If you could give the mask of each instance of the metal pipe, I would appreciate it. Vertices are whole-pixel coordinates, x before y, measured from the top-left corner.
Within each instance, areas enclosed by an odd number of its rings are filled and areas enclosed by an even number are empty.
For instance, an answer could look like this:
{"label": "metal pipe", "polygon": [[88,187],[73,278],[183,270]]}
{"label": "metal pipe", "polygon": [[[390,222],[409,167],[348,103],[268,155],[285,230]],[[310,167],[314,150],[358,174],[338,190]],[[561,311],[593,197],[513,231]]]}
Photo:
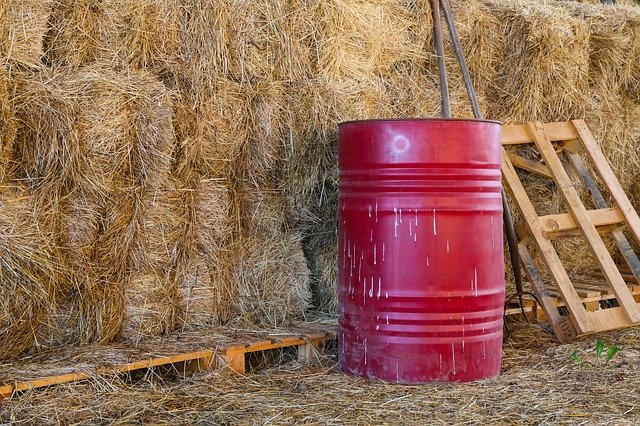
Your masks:
{"label": "metal pipe", "polygon": [[[456,54],[465,83],[468,95],[470,99],[474,117],[477,119],[483,119],[482,115],[477,97],[474,89],[469,70],[466,63],[460,42],[449,0],[440,0],[448,28],[452,39],[454,50]],[[523,288],[519,255],[517,249],[517,236],[515,230],[511,213],[507,201],[506,194],[502,190],[503,219],[514,276],[516,287],[517,295],[519,295],[520,303],[522,308],[522,300]]]}
{"label": "metal pipe", "polygon": [[450,98],[449,93],[443,41],[442,34],[439,0],[431,0],[431,4],[434,32],[434,40],[435,50],[438,62],[439,82],[439,86],[441,94],[441,114],[443,118],[451,118],[451,113]]}
{"label": "metal pipe", "polygon": [[450,4],[448,0],[440,0],[448,28],[452,39],[454,50],[458,60],[465,83],[466,88],[470,99],[473,112],[475,118],[480,119],[483,117],[482,116],[476,94],[474,89],[469,70],[468,70],[460,42]]}

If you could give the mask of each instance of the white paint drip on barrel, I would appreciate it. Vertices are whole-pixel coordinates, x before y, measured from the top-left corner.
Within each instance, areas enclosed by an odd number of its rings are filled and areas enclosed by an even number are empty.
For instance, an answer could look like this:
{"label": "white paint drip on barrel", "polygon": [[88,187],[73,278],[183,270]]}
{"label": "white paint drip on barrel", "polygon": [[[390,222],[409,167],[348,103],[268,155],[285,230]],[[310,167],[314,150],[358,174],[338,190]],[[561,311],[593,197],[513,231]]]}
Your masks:
{"label": "white paint drip on barrel", "polygon": [[437,210],[433,209],[433,235],[437,235],[436,217],[436,211]]}
{"label": "white paint drip on barrel", "polygon": [[455,353],[455,347],[453,342],[451,343],[452,353],[452,359],[453,375],[457,374],[456,373]]}
{"label": "white paint drip on barrel", "polygon": [[394,213],[395,217],[394,224],[394,236],[397,237],[397,233],[398,219],[398,214],[397,209],[398,208],[394,207]]}
{"label": "white paint drip on barrel", "polygon": [[377,244],[374,244],[374,265],[378,264],[377,263]]}
{"label": "white paint drip on barrel", "polygon": [[378,284],[377,300],[378,299],[380,299],[381,293],[381,277],[379,277]]}
{"label": "white paint drip on barrel", "polygon": [[364,341],[364,363],[366,366],[367,362],[367,338],[365,338]]}
{"label": "white paint drip on barrel", "polygon": [[375,209],[375,220],[377,224],[378,221],[378,202],[376,198]]}
{"label": "white paint drip on barrel", "polygon": [[374,278],[372,275],[371,280],[371,287],[369,291],[369,297],[372,298],[373,298],[374,284]]}
{"label": "white paint drip on barrel", "polygon": [[385,243],[383,243],[382,246],[382,260],[384,263],[385,259]]}

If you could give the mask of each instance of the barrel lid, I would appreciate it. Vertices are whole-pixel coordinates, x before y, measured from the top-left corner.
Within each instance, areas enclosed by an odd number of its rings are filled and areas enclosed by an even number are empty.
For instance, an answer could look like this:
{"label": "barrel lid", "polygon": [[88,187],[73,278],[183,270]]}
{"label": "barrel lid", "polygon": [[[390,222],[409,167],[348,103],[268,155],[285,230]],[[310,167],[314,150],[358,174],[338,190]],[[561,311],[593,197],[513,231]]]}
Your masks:
{"label": "barrel lid", "polygon": [[489,123],[501,125],[502,123],[494,120],[476,119],[450,118],[377,118],[375,119],[370,119],[354,120],[342,122],[338,123],[338,127],[339,126],[350,124],[369,123],[392,122],[470,122]]}

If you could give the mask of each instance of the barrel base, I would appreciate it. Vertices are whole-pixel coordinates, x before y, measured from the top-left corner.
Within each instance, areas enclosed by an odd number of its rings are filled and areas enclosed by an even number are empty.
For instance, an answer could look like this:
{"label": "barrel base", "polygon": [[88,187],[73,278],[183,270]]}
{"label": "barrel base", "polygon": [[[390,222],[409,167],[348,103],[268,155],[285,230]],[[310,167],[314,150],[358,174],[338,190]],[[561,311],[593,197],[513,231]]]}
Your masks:
{"label": "barrel base", "polygon": [[340,360],[340,367],[343,372],[371,379],[379,380],[390,383],[407,384],[424,384],[438,382],[469,382],[492,379],[498,376],[500,372],[502,348],[502,340],[495,340],[459,343],[444,343],[415,347],[404,346],[398,350],[384,343],[369,342],[365,342],[341,343]]}

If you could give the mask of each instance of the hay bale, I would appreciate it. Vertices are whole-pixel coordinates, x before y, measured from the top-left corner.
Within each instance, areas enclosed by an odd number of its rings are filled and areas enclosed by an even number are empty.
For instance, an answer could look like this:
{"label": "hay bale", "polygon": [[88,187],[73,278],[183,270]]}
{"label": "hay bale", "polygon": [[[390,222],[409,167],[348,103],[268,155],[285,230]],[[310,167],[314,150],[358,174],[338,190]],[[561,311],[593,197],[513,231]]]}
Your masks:
{"label": "hay bale", "polygon": [[310,264],[313,263],[312,270],[312,281],[313,303],[314,307],[323,312],[334,314],[338,314],[338,299],[337,295],[338,277],[338,247],[337,240],[334,239],[319,251],[313,253],[313,261],[310,260]]}
{"label": "hay bale", "polygon": [[132,200],[132,212],[127,229],[132,231],[129,243],[124,288],[124,307],[123,338],[137,342],[142,338],[169,332],[175,327],[179,313],[178,283],[176,278],[175,267],[177,261],[180,232],[178,201],[178,192],[169,186],[162,191],[139,191]]}
{"label": "hay bale", "polygon": [[34,187],[51,187],[63,185],[72,180],[81,162],[81,152],[77,149],[79,145],[78,136],[75,130],[75,122],[78,106],[74,98],[69,96],[61,84],[64,78],[62,70],[50,70],[42,68],[33,73],[23,72],[13,73],[12,101],[18,126],[12,154],[14,158],[12,176]]}
{"label": "hay bale", "polygon": [[45,58],[49,64],[79,66],[92,63],[105,56],[112,60],[113,55],[103,43],[104,35],[113,32],[113,22],[109,17],[109,7],[108,2],[89,0],[57,0],[53,6],[49,23],[49,27],[44,40],[45,48]]}
{"label": "hay bale", "polygon": [[624,95],[618,93],[605,91],[605,92],[593,92],[593,99],[592,108],[587,115],[586,120],[593,132],[616,175],[626,192],[630,193],[636,175],[640,169],[640,152],[637,147],[640,139],[640,104]]}
{"label": "hay bale", "polygon": [[49,30],[45,40],[47,61],[52,64],[61,65],[70,65],[76,67],[105,61],[121,67],[160,69],[169,66],[177,59],[180,39],[180,2],[160,0],[139,0],[134,2],[118,0],[97,1],[93,0],[58,0],[53,8]]}
{"label": "hay bale", "polygon": [[[498,64],[502,56],[503,37],[500,33],[501,18],[490,12],[482,0],[452,1],[452,7],[462,47],[475,89],[480,97],[484,96],[487,89],[496,80],[498,73]],[[450,89],[464,91],[464,85],[457,60],[455,56],[445,23],[443,18],[443,28],[446,45],[448,74],[450,79]],[[432,60],[432,72],[437,73],[436,60]]]}
{"label": "hay bale", "polygon": [[170,92],[150,74],[143,72],[118,73],[101,66],[76,71],[68,68],[41,69],[34,73],[16,73],[13,97],[18,128],[13,150],[17,178],[27,180],[32,186],[79,185],[88,192],[104,198],[118,177],[129,179],[137,185],[161,187],[165,176],[170,172],[175,139],[173,131],[173,109]]}
{"label": "hay bale", "polygon": [[62,272],[62,266],[56,262],[56,252],[53,234],[43,223],[43,219],[35,207],[32,199],[23,188],[12,186],[1,186],[0,191],[0,339],[3,343],[0,348],[0,360],[20,354],[31,346],[37,343],[36,336],[39,329],[46,322],[52,300],[52,284]]}
{"label": "hay bale", "polygon": [[8,73],[5,71],[4,67],[0,66],[0,183],[5,179],[9,172],[12,160],[12,153],[16,130],[16,125],[15,118],[12,106],[10,102],[10,86]]}
{"label": "hay bale", "polygon": [[[374,76],[390,71],[396,63],[420,58],[428,38],[427,33],[417,39],[414,35],[419,28],[425,30],[430,27],[424,23],[430,21],[430,8],[422,2],[409,6],[402,0],[383,0],[375,3],[361,0],[333,0],[318,3],[315,20],[318,26],[318,75],[329,81],[347,79],[363,82],[372,80]],[[418,22],[422,22],[420,28]]]}
{"label": "hay bale", "polygon": [[181,62],[192,79],[205,89],[213,89],[216,84],[216,78],[221,74],[226,75],[237,81],[248,82],[271,78],[275,80],[286,81],[305,79],[311,74],[315,56],[314,40],[313,11],[310,6],[296,1],[282,0],[267,2],[257,2],[222,0],[185,0],[182,6],[184,10],[182,28]]}
{"label": "hay bale", "polygon": [[287,205],[285,196],[276,186],[268,183],[263,184],[259,184],[249,181],[245,181],[240,183],[238,194],[238,202],[240,210],[241,224],[245,235],[279,235],[287,231],[287,225],[286,221],[287,213]]}
{"label": "hay bale", "polygon": [[291,116],[294,112],[287,108],[286,89],[284,85],[278,82],[264,81],[252,86],[250,103],[246,106],[250,108],[250,134],[244,145],[240,166],[243,175],[256,180],[267,179],[283,162],[285,139],[288,131],[291,127]]}
{"label": "hay bale", "polygon": [[516,0],[506,2],[486,1],[491,11],[501,23],[504,50],[501,59],[497,65],[499,72],[488,94],[494,101],[487,116],[509,123],[527,122],[531,120],[554,121],[583,116],[589,99],[584,95],[588,93],[588,63],[589,33],[587,25],[582,21],[572,16],[563,8],[549,4]]}
{"label": "hay bale", "polygon": [[238,311],[242,320],[271,326],[283,325],[302,317],[310,305],[311,299],[309,284],[309,270],[302,248],[300,236],[293,233],[244,238],[234,244],[234,285],[238,288],[239,294]]}
{"label": "hay bale", "polygon": [[235,314],[236,290],[232,285],[230,276],[231,268],[227,251],[233,232],[232,222],[230,217],[231,199],[229,188],[225,179],[209,179],[200,181],[197,189],[185,190],[182,196],[182,205],[184,210],[180,242],[178,250],[179,258],[177,269],[183,328],[212,324],[226,323]]}
{"label": "hay bale", "polygon": [[213,256],[205,254],[193,253],[187,257],[186,263],[178,272],[180,279],[180,290],[182,329],[212,325],[218,325],[227,323],[236,315],[235,306],[236,289],[232,286],[231,277],[231,268],[228,264],[227,253],[223,251],[219,251]]}
{"label": "hay bale", "polygon": [[636,44],[640,34],[638,26],[640,22],[638,18],[640,11],[633,11],[628,9],[607,7],[599,3],[597,5],[583,4],[571,2],[561,2],[562,7],[568,9],[573,16],[585,21],[589,28],[590,34],[589,74],[590,86],[597,91],[606,91],[619,92],[622,88],[633,86],[637,78],[637,62],[640,51]]}
{"label": "hay bale", "polygon": [[250,104],[250,94],[247,87],[229,80],[221,79],[217,81],[215,91],[211,93],[198,88],[195,83],[184,78],[175,78],[173,85],[179,93],[175,103],[175,130],[178,143],[176,174],[183,182],[196,182],[202,177],[209,178],[228,174],[239,157],[250,132],[250,113],[248,105]]}
{"label": "hay bale", "polygon": [[9,60],[19,64],[36,67],[43,55],[43,40],[47,27],[52,0],[4,0],[0,6],[0,61]]}

